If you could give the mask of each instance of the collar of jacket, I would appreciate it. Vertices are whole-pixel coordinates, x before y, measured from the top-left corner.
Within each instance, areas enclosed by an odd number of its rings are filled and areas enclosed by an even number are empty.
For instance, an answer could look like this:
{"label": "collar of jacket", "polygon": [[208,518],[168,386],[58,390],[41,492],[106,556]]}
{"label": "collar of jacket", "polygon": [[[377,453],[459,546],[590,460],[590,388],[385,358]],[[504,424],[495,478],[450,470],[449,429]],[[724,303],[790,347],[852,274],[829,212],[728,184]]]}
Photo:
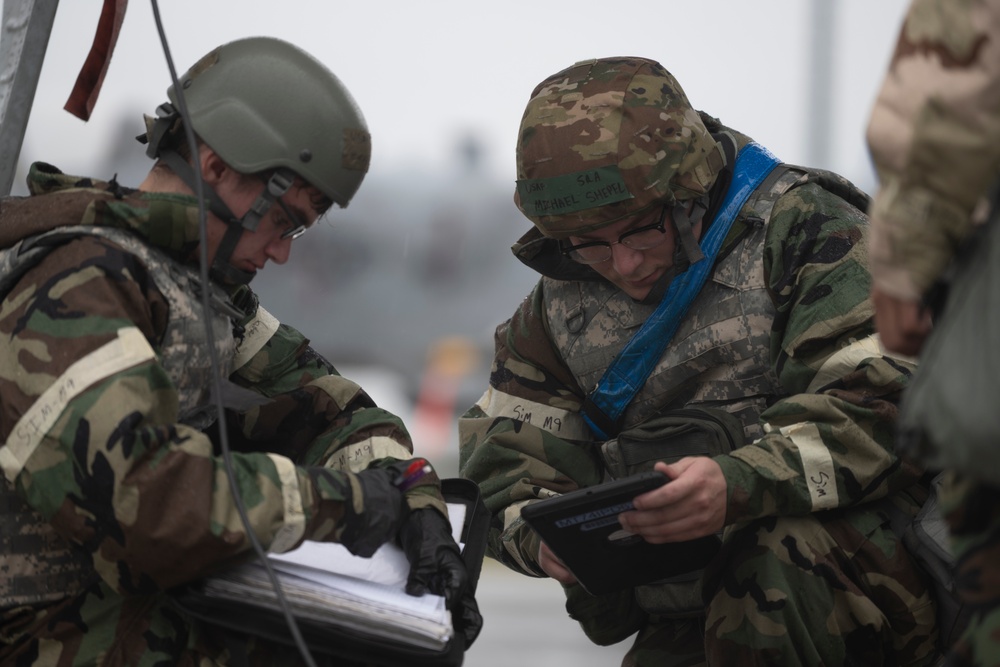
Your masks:
{"label": "collar of jacket", "polygon": [[0,248],[7,248],[25,238],[61,227],[77,225],[104,226],[130,230],[151,244],[183,262],[188,262],[199,241],[198,217],[199,209],[195,198],[187,195],[143,192],[119,185],[115,179],[105,181],[68,175],[48,163],[37,162],[32,164],[27,178],[30,197],[10,197],[0,200]]}

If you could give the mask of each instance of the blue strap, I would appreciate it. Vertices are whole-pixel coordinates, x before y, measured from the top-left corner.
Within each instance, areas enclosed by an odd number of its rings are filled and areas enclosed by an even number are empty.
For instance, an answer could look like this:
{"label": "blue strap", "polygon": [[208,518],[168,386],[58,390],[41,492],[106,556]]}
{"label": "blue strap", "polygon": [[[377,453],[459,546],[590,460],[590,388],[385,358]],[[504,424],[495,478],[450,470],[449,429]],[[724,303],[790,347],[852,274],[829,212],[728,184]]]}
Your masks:
{"label": "blue strap", "polygon": [[773,154],[759,144],[751,143],[742,149],[737,158],[732,181],[717,215],[702,238],[700,244],[704,258],[696,262],[672,281],[659,305],[611,364],[586,402],[583,416],[595,435],[604,440],[611,438],[610,432],[617,432],[622,414],[647,379],[675,333],[684,315],[710,274],[721,246],[739,212],[749,197],[780,162]]}

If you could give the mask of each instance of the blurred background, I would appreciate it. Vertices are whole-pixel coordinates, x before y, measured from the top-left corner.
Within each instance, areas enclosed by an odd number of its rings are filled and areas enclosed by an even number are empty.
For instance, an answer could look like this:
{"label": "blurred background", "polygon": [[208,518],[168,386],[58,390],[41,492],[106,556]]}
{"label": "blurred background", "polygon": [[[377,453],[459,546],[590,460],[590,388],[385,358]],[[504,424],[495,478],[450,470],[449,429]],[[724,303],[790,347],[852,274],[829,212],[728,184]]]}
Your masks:
{"label": "blurred background", "polygon": [[[253,283],[268,311],[303,331],[344,374],[360,382],[379,403],[402,416],[414,434],[417,452],[431,458],[446,475],[458,474],[455,418],[480,396],[488,380],[494,327],[509,316],[537,279],[511,256],[509,248],[530,226],[513,205],[515,141],[521,113],[532,89],[541,79],[580,60],[613,55],[640,55],[658,60],[679,79],[693,105],[763,143],[784,161],[833,169],[871,193],[876,184],[864,143],[865,126],[907,3],[902,0],[632,0],[628,2],[508,0],[504,2],[366,0],[362,2],[231,0],[162,0],[160,10],[178,74],[221,42],[252,35],[271,35],[297,43],[330,67],[353,93],[373,134],[373,160],[364,184],[348,209],[335,209],[295,244],[288,264],[268,267]],[[20,156],[13,194],[25,194],[23,175],[31,161],[48,161],[66,172],[138,184],[151,164],[134,138],[143,131],[142,116],[165,100],[169,74],[148,2],[129,3],[118,44],[91,119],[86,123],[62,110],[93,39],[101,8],[100,0],[68,0],[59,4]],[[510,664],[512,657],[532,665],[616,665],[626,646],[592,647],[564,612],[558,584],[514,575],[487,562],[479,591],[487,626],[466,660],[475,667]]]}

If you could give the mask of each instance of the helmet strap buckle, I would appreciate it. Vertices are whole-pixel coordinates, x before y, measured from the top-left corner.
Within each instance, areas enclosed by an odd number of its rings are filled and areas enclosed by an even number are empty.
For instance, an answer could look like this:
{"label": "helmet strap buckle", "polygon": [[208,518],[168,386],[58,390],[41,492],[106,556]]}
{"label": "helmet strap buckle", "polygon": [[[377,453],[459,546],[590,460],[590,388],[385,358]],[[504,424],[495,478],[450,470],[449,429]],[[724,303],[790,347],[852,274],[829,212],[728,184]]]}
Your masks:
{"label": "helmet strap buckle", "polygon": [[270,176],[266,183],[266,187],[251,205],[249,209],[240,222],[243,228],[252,231],[256,231],[262,218],[276,201],[286,194],[294,182],[296,176],[291,171],[278,169]]}
{"label": "helmet strap buckle", "polygon": [[671,217],[680,242],[675,248],[673,259],[673,264],[653,286],[641,303],[654,305],[660,302],[672,281],[692,265],[705,257],[697,240],[694,236],[693,229],[702,219],[707,209],[707,204],[704,197],[692,202],[690,213],[685,203],[675,201]]}
{"label": "helmet strap buckle", "polygon": [[679,202],[675,203],[672,213],[672,220],[677,231],[680,242],[687,259],[688,265],[694,264],[704,258],[703,254],[697,240],[694,236],[693,231],[694,226],[700,221],[706,210],[705,205],[700,201],[694,201],[689,215],[686,204]]}

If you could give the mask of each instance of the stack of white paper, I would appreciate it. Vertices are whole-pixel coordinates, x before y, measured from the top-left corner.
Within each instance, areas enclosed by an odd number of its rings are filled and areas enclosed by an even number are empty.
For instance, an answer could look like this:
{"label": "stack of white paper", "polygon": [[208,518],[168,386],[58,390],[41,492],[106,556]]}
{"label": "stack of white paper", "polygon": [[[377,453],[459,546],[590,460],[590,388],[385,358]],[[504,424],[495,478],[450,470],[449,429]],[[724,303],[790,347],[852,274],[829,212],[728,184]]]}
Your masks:
{"label": "stack of white paper", "polygon": [[[277,576],[286,600],[296,616],[334,625],[376,638],[386,638],[423,648],[440,649],[446,647],[453,634],[451,618],[443,597],[435,595],[412,596],[404,592],[410,564],[401,549],[396,544],[384,544],[370,559],[356,557],[339,544],[307,542],[291,552],[269,556],[269,561]],[[204,592],[208,595],[258,604],[276,610],[280,609],[265,568],[257,562],[250,562],[205,580]],[[452,526],[463,526],[464,506],[448,504]]]}

